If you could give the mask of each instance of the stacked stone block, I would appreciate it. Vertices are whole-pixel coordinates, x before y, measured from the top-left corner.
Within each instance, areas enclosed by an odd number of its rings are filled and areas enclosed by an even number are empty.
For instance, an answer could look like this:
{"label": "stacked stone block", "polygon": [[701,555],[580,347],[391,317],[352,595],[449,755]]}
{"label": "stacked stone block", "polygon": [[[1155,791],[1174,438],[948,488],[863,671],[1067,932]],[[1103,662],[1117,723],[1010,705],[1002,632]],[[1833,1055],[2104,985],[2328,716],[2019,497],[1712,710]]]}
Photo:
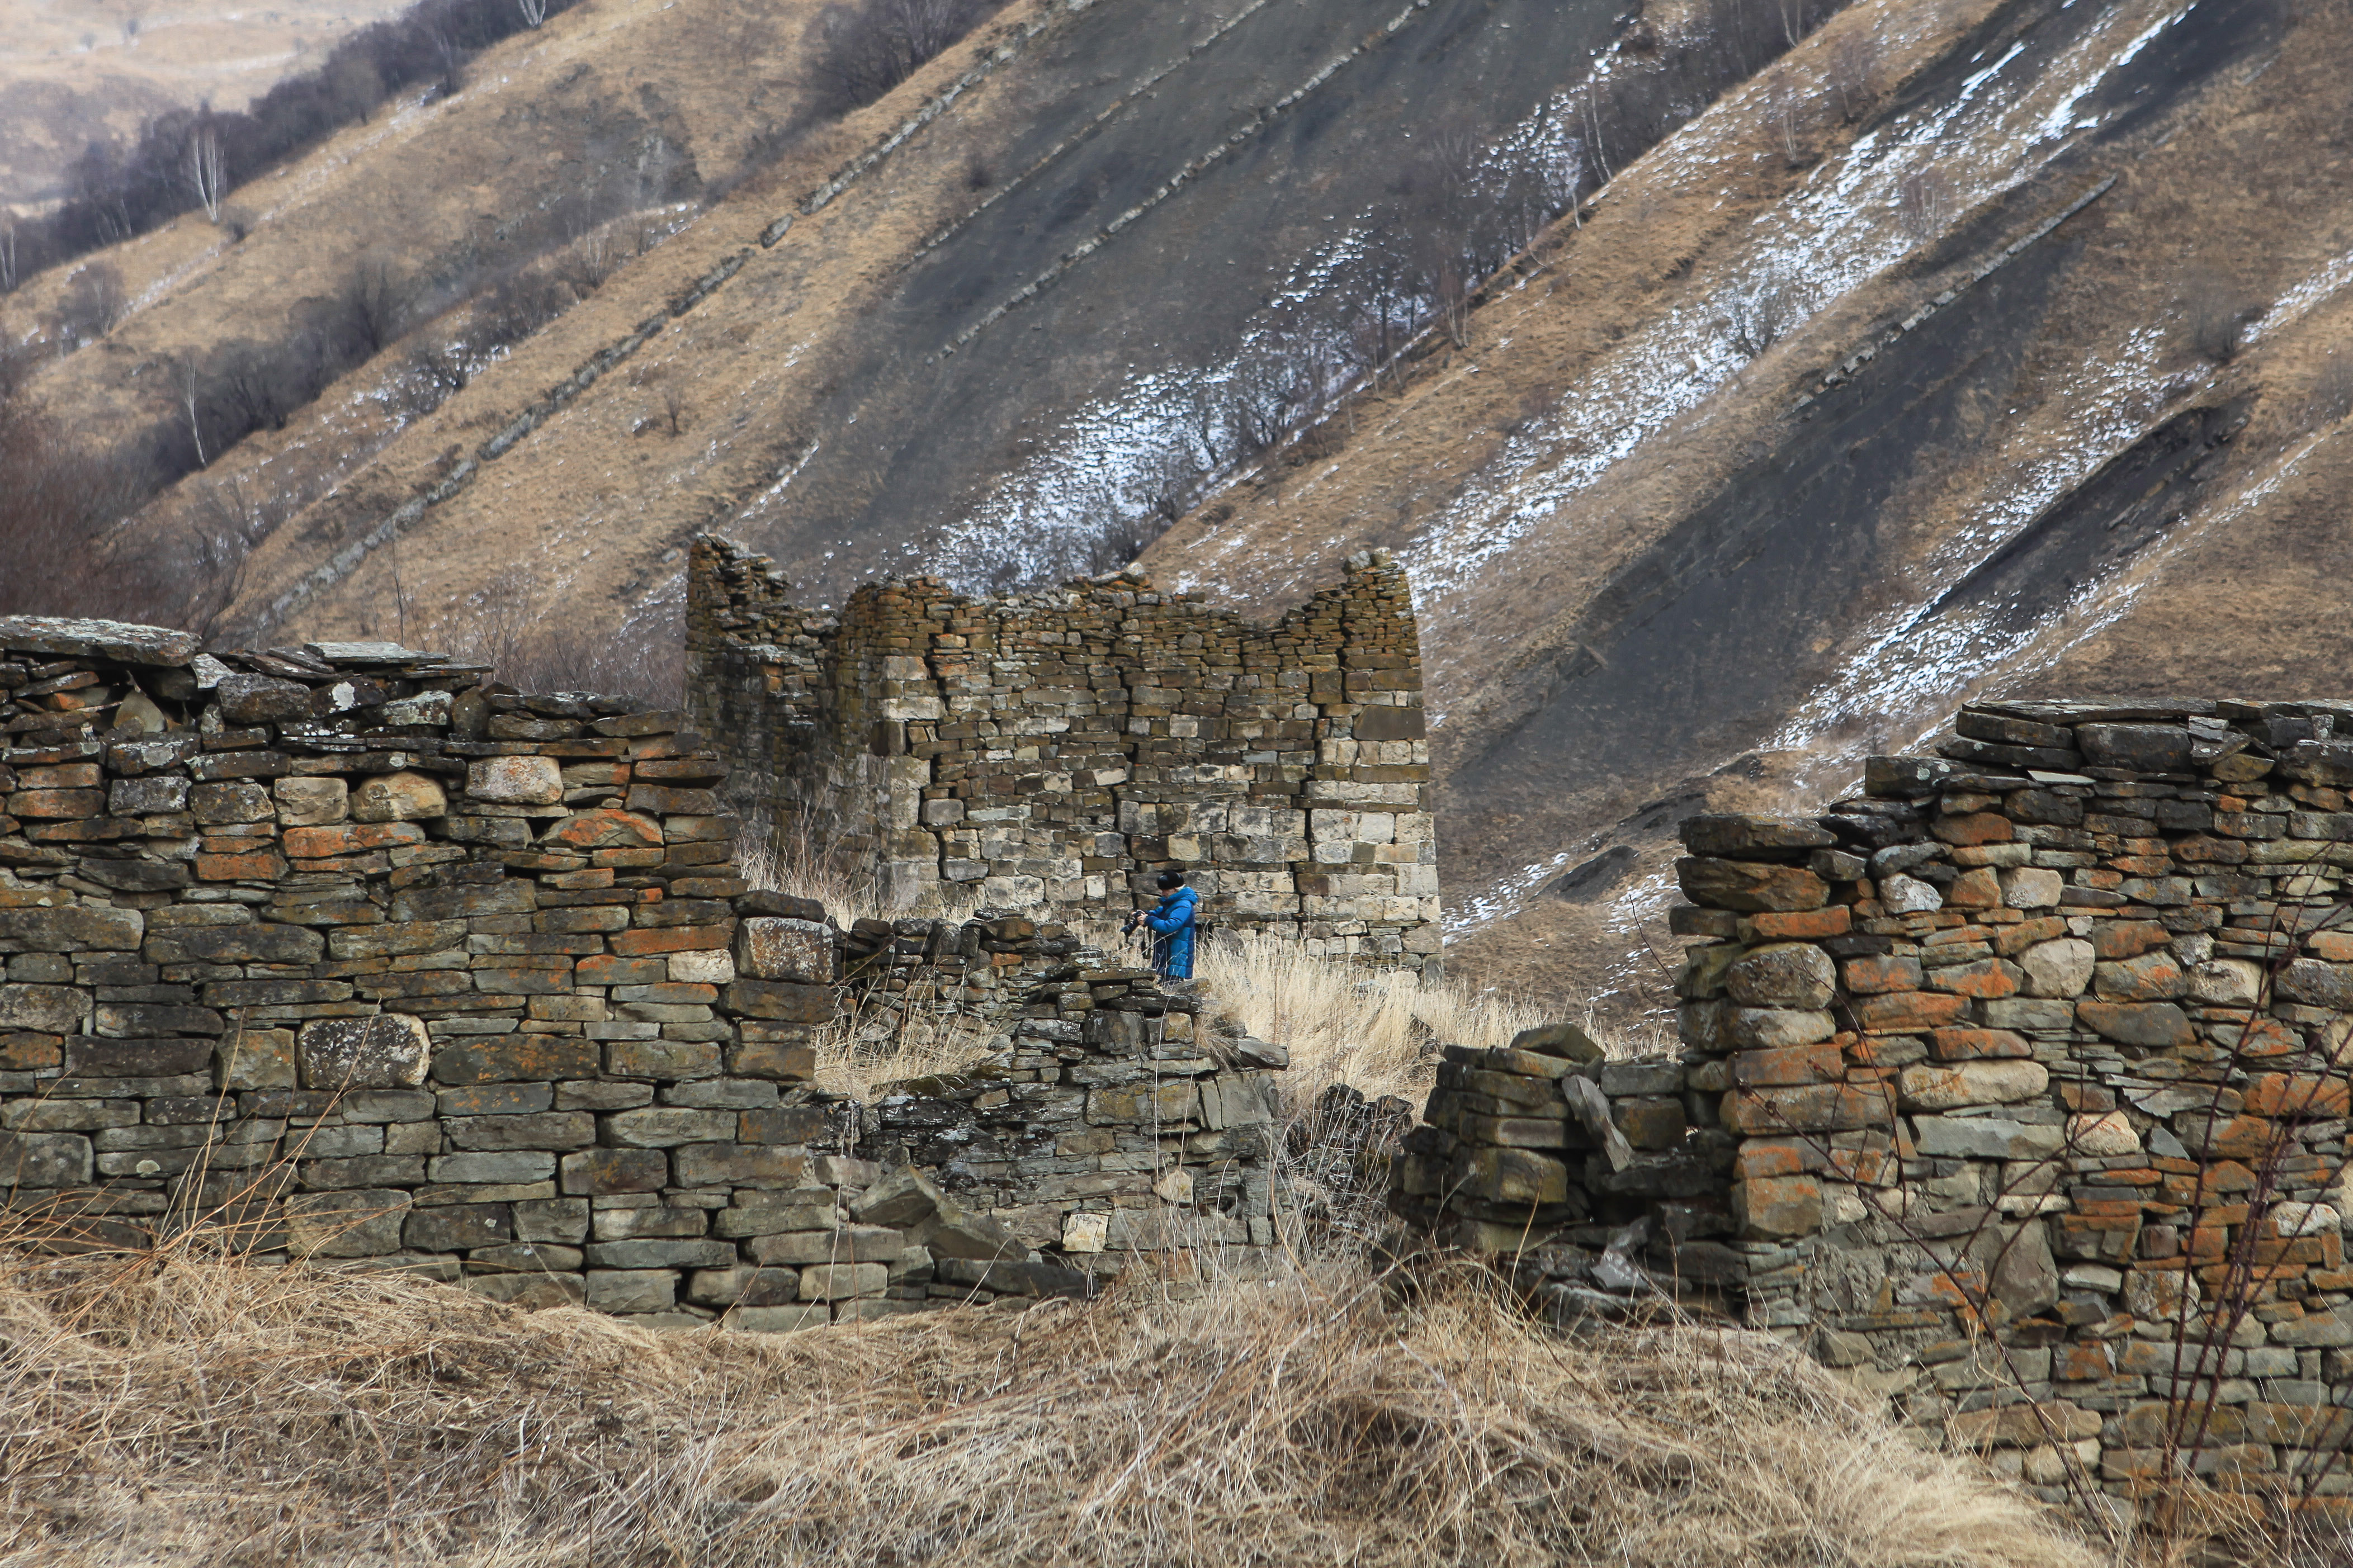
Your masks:
{"label": "stacked stone block", "polygon": [[[659,1321],[786,1327],[1088,1285],[1045,1213],[1099,1194],[1039,1195],[1034,1181],[1069,1182],[1071,1154],[1047,1171],[1024,1163],[1039,1143],[1020,1108],[981,1107],[1020,1151],[993,1173],[985,1198],[1056,1250],[1042,1258],[1000,1219],[921,1175],[859,1156],[867,1112],[812,1084],[818,1031],[881,1005],[969,1015],[1002,1032],[996,1063],[931,1099],[965,1109],[1011,1083],[1121,1082],[1130,1038],[1108,1023],[1096,1049],[1061,980],[1086,953],[1062,929],[1017,919],[834,925],[816,904],[747,888],[731,860],[734,823],[719,810],[726,764],[673,714],[583,694],[529,696],[483,681],[483,669],[381,643],[201,653],[185,634],[97,623],[0,618],[0,1185],[21,1233],[78,1246],[210,1226],[249,1254],[422,1271],[511,1301],[571,1301]],[[1128,974],[1104,983],[1105,1019],[1166,1012],[1152,985]],[[1264,1185],[1263,1154],[1245,1151],[1214,1180]],[[1017,1023],[1054,1047],[1024,1063]],[[1209,1155],[1176,1148],[1152,1181]]]}
{"label": "stacked stone block", "polygon": [[[1712,1119],[1696,1100],[1689,1142],[1725,1138],[1730,1160],[1713,1188],[1687,1201],[1719,1216],[1749,1321],[1796,1338],[1917,1423],[1978,1447],[2053,1500],[2097,1490],[2153,1501],[2172,1466],[2232,1488],[2278,1488],[2339,1507],[2353,1385],[2353,1279],[2343,1253],[2353,1067],[2353,921],[2344,880],[2353,856],[2352,708],[2324,704],[2187,700],[1973,703],[1932,756],[1871,759],[1862,793],[1808,818],[1702,817],[1687,822],[1673,930],[1691,943],[1681,982],[1685,1085],[1717,1100]],[[1620,1252],[1659,1289],[1672,1289],[1672,1255],[1654,1231]],[[1558,1212],[1598,1207],[1604,1173],[1588,1153]],[[1458,1206],[1440,1217],[1461,1239],[1496,1249],[1484,1210]],[[1433,1101],[1430,1148],[1471,1118]]]}
{"label": "stacked stone block", "polygon": [[1148,971],[1063,965],[1039,975],[1000,1058],[951,1079],[902,1084],[871,1109],[862,1154],[885,1163],[935,1168],[942,1186],[1006,1224],[1022,1242],[1070,1257],[1107,1254],[1090,1267],[1109,1274],[1132,1253],[1177,1247],[1270,1246],[1274,1242],[1271,1139],[1279,1110],[1271,1072],[1288,1065],[1280,1047],[1214,1027],[1200,1016],[1198,996],[1162,994]]}
{"label": "stacked stone block", "polygon": [[[1722,1195],[1736,1142],[1717,1124],[1711,1064],[1663,1057],[1610,1061],[1581,1029],[1565,1024],[1525,1031],[1505,1049],[1445,1047],[1422,1123],[1407,1134],[1390,1199],[1392,1210],[1441,1244],[1510,1258],[1524,1286],[1556,1317],[1617,1316],[1651,1295],[1739,1286],[1742,1262],[1723,1241],[1732,1229]],[[1638,1258],[1656,1270],[1656,1278],[1631,1264]]]}
{"label": "stacked stone block", "polygon": [[1409,584],[1384,552],[1354,559],[1345,582],[1264,628],[1126,573],[1035,594],[976,600],[923,578],[861,586],[839,617],[798,608],[766,559],[706,537],[690,561],[690,708],[706,732],[723,736],[757,806],[776,816],[781,837],[827,844],[876,868],[889,895],[904,906],[964,891],[992,906],[1032,908],[1063,919],[1151,892],[1150,872],[1174,866],[1193,871],[1212,921],[1295,935],[1316,952],[1422,969],[1439,964],[1438,893],[1418,647]]}

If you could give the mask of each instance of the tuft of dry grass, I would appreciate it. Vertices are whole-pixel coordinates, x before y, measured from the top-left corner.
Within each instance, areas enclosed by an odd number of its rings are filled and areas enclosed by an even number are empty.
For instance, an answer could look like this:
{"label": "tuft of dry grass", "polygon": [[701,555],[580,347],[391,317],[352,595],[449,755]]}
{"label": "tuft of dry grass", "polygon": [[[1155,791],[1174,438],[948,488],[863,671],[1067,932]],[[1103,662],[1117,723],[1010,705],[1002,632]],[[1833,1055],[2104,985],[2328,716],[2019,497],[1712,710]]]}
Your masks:
{"label": "tuft of dry grass", "polygon": [[415,1278],[257,1269],[186,1254],[54,1260],[0,1251],[0,1557],[26,1564],[416,1563],[528,1568],[542,1564],[1290,1563],[1863,1564],[1897,1568],[2090,1568],[2096,1559],[2062,1526],[1961,1460],[1918,1450],[1802,1357],[1761,1336],[1669,1327],[1571,1342],[1545,1333],[1473,1273],[1439,1276],[1409,1297],[1354,1263],[1293,1267],[1270,1281],[1212,1283],[1191,1294],[1128,1286],[1096,1302],[967,1310],[779,1336],[649,1331],[572,1308],[529,1313]]}
{"label": "tuft of dry grass", "polygon": [[1220,934],[1202,947],[1196,972],[1204,990],[1255,1036],[1283,1045],[1292,1055],[1286,1084],[1307,1092],[1341,1081],[1375,1099],[1392,1094],[1419,1105],[1431,1085],[1439,1047],[1451,1043],[1481,1047],[1504,1046],[1517,1031],[1553,1020],[1530,1003],[1479,992],[1458,981],[1426,981],[1415,974],[1374,969],[1312,955],[1301,942],[1258,931]]}

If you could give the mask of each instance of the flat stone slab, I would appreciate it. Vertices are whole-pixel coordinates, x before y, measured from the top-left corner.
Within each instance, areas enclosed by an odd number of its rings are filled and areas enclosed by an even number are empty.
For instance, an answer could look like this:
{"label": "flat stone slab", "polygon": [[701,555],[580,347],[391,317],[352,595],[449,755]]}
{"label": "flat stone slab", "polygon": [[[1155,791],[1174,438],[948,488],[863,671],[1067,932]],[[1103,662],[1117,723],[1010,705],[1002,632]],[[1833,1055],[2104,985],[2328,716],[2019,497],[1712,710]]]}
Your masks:
{"label": "flat stone slab", "polygon": [[197,656],[201,639],[185,630],[99,619],[11,616],[0,617],[0,648],[64,657],[79,657],[151,666],[185,667]]}

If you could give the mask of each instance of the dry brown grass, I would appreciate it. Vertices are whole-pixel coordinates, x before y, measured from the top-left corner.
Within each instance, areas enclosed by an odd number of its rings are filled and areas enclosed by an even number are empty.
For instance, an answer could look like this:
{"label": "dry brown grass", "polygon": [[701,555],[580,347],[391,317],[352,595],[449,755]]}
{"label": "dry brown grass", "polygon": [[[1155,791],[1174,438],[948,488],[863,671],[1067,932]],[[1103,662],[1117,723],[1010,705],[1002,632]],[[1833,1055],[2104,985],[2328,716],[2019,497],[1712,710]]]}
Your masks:
{"label": "dry brown grass", "polygon": [[1295,1267],[1270,1283],[1214,1285],[1182,1301],[1165,1289],[1126,1288],[1096,1303],[965,1310],[783,1336],[651,1332],[571,1308],[527,1313],[415,1279],[251,1268],[181,1255],[54,1260],[0,1253],[0,1554],[16,1563],[435,1562],[450,1564],[1298,1563],[1929,1564],[1940,1568],[2075,1568],[2096,1561],[2063,1530],[1960,1461],[1915,1449],[1810,1364],[1760,1337],[1672,1328],[1570,1343],[1539,1331],[1470,1277],[1451,1278],[1400,1307],[1358,1266]]}
{"label": "dry brown grass", "polygon": [[1261,933],[1247,932],[1218,936],[1203,946],[1196,973],[1220,1010],[1232,1013],[1252,1035],[1283,1045],[1293,1058],[1285,1084],[1299,1093],[1313,1094],[1332,1082],[1345,1082],[1373,1099],[1392,1094],[1419,1105],[1431,1085],[1439,1046],[1500,1047],[1521,1029],[1553,1020],[1529,1003],[1478,991],[1458,981],[1427,982],[1409,973],[1372,970],[1313,955],[1298,942]]}

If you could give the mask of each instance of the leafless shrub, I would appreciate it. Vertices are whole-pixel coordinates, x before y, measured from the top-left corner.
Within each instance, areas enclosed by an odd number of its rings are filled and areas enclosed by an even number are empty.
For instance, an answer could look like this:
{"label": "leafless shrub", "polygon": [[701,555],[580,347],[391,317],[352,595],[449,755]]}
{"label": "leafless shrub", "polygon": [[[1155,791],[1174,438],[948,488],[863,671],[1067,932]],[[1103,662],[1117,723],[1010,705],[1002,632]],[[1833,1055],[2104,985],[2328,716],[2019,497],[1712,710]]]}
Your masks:
{"label": "leafless shrub", "polygon": [[1915,239],[1924,240],[1942,232],[1953,216],[1957,194],[1950,175],[1933,163],[1905,175],[1898,187],[1899,219],[1905,231]]}
{"label": "leafless shrub", "polygon": [[826,6],[815,20],[816,49],[810,70],[816,88],[817,107],[825,113],[844,113],[882,97],[995,11],[1001,0],[844,0]]}
{"label": "leafless shrub", "polygon": [[554,275],[571,287],[575,294],[584,299],[598,290],[620,265],[623,258],[609,225],[599,226],[577,237],[565,250],[554,265]]}
{"label": "leafless shrub", "polygon": [[56,311],[54,329],[61,351],[79,347],[106,335],[122,320],[130,306],[118,269],[105,262],[90,262],[72,273]]}
{"label": "leafless shrub", "polygon": [[371,251],[354,258],[340,279],[326,303],[330,319],[352,343],[370,355],[383,351],[404,331],[416,298],[415,286],[388,256]]}
{"label": "leafless shrub", "polygon": [[1778,340],[1799,315],[1796,293],[1788,279],[1770,275],[1753,286],[1736,293],[1730,302],[1726,329],[1731,344],[1746,359],[1758,358]]}
{"label": "leafless shrub", "polygon": [[524,691],[586,691],[630,698],[656,709],[682,707],[684,689],[684,631],[677,617],[654,615],[630,620],[620,626],[587,622],[575,607],[562,607],[563,587],[549,585],[533,566],[521,563],[508,567],[431,622],[427,644],[491,665],[498,678]]}
{"label": "leafless shrub", "polygon": [[418,343],[407,353],[406,367],[411,376],[435,393],[435,405],[468,386],[472,372],[472,356],[464,342],[455,339],[439,339]]}
{"label": "leafless shrub", "polygon": [[2182,303],[2183,331],[2189,345],[2198,356],[2219,367],[2235,360],[2244,344],[2247,330],[2263,313],[2263,304],[2252,299],[2246,288],[2225,275],[2211,272],[2193,277],[2184,293]]}
{"label": "leafless shrub", "polygon": [[1860,119],[1875,100],[1881,50],[1876,32],[1855,26],[1843,33],[1830,47],[1827,73],[1843,121],[1851,123]]}
{"label": "leafless shrub", "polygon": [[574,300],[568,286],[538,268],[522,268],[505,272],[477,296],[470,312],[471,326],[470,337],[486,350],[499,348],[522,340],[564,311]]}
{"label": "leafless shrub", "polygon": [[1798,121],[1804,101],[1786,68],[1775,72],[1766,86],[1767,115],[1783,143],[1785,161],[1794,168],[1801,163],[1798,133]]}
{"label": "leafless shrub", "polygon": [[126,510],[123,472],[48,414],[29,393],[29,354],[0,340],[0,613],[134,616],[145,603],[135,584],[124,581],[106,557],[106,535]]}
{"label": "leafless shrub", "polygon": [[256,224],[256,218],[250,209],[239,205],[231,204],[223,206],[215,221],[232,245],[240,243],[249,236]]}
{"label": "leafless shrub", "polygon": [[965,166],[964,182],[967,189],[976,192],[987,189],[995,184],[995,173],[988,160],[979,153],[976,153],[969,156]]}

